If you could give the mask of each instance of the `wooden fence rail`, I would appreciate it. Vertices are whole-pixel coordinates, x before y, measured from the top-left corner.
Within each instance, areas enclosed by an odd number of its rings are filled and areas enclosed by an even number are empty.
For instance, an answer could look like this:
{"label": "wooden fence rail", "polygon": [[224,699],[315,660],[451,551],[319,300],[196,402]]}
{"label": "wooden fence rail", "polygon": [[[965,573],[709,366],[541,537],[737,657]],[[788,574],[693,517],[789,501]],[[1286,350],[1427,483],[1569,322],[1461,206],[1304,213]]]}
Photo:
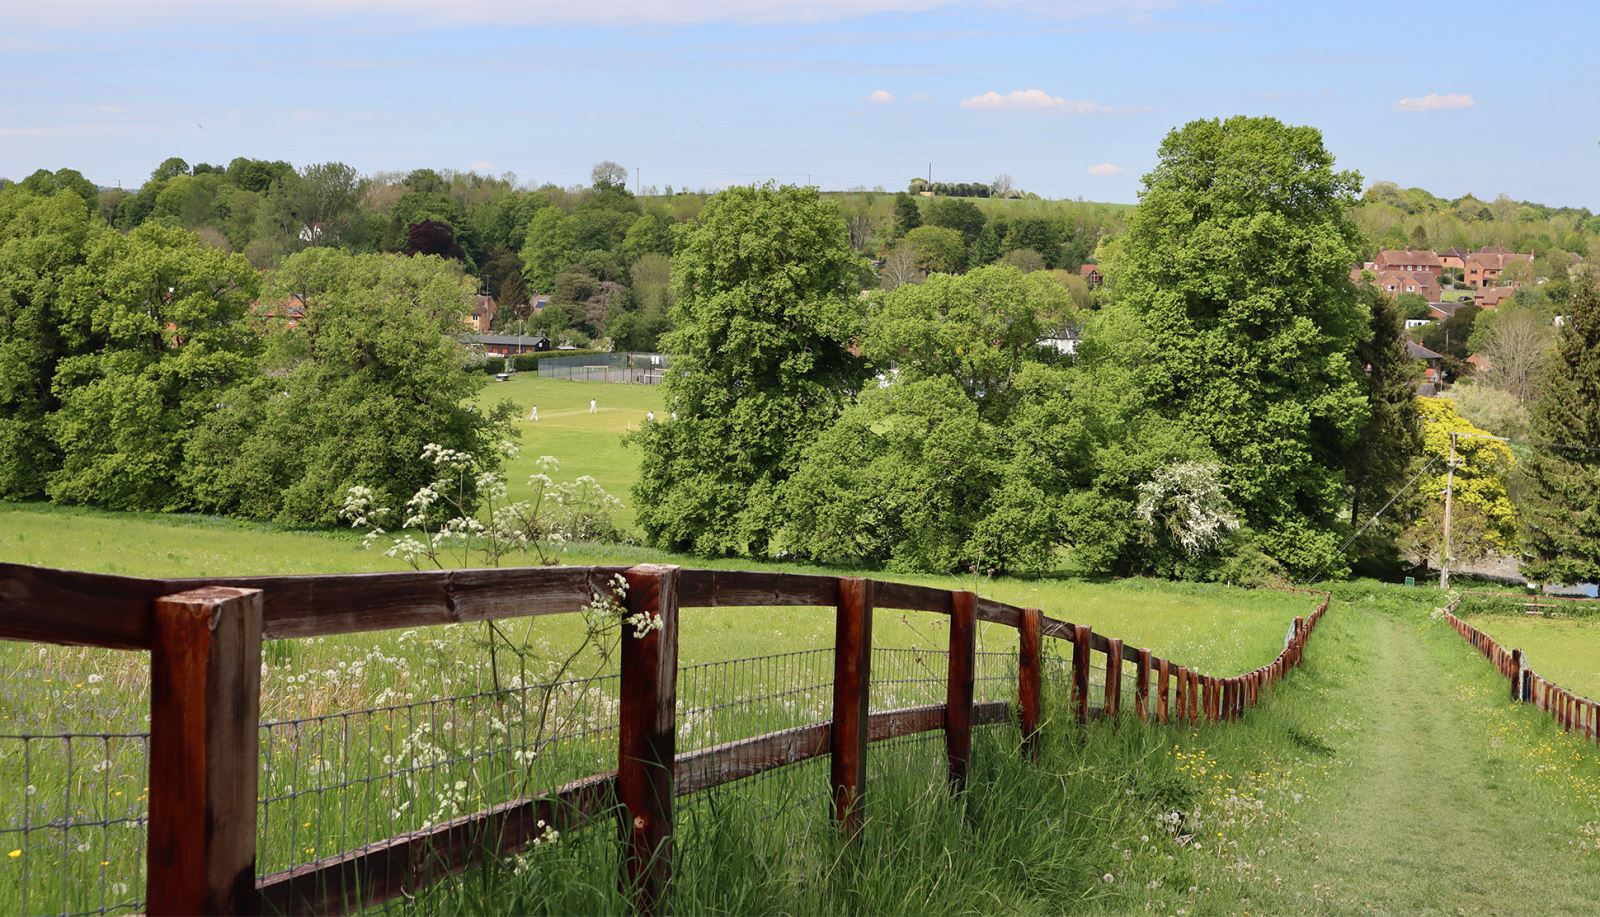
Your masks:
{"label": "wooden fence rail", "polygon": [[[620,882],[640,913],[664,911],[672,874],[673,799],[824,755],[829,755],[832,814],[847,838],[864,829],[868,743],[942,729],[951,789],[963,791],[971,761],[973,727],[1013,721],[1011,704],[974,702],[975,638],[979,621],[1017,629],[1019,636],[1016,718],[1029,756],[1037,755],[1045,638],[1070,643],[1075,718],[1132,716],[1159,724],[1237,719],[1302,660],[1307,639],[1329,606],[1326,592],[1310,616],[1295,618],[1282,651],[1273,661],[1241,676],[1215,678],[1079,625],[965,592],[851,577],[736,571],[684,570],[673,566],[520,568],[407,573],[149,580],[0,563],[0,639],[150,651],[152,682],[146,908],[150,914],[343,913],[391,900],[479,863],[525,850],[548,829],[564,831],[616,817],[625,842]],[[622,639],[617,768],[567,784],[544,798],[515,800],[262,878],[255,875],[261,641],[572,612],[620,576],[627,580],[626,613],[652,623],[639,637],[630,626]],[[830,721],[756,736],[684,754],[675,752],[680,609],[720,606],[823,606],[835,613],[833,705]],[[933,612],[951,618],[945,704],[870,711],[872,617],[876,607]],[[1102,705],[1090,703],[1092,653],[1104,655]],[[1124,664],[1134,668],[1132,698],[1122,696]],[[1546,703],[1566,702],[1546,689]]]}
{"label": "wooden fence rail", "polygon": [[1551,717],[1565,732],[1576,733],[1587,740],[1600,742],[1600,702],[1576,693],[1542,677],[1530,666],[1524,653],[1519,648],[1508,651],[1491,636],[1456,615],[1458,600],[1445,609],[1445,617],[1458,634],[1489,661],[1508,681],[1511,700],[1531,704]]}

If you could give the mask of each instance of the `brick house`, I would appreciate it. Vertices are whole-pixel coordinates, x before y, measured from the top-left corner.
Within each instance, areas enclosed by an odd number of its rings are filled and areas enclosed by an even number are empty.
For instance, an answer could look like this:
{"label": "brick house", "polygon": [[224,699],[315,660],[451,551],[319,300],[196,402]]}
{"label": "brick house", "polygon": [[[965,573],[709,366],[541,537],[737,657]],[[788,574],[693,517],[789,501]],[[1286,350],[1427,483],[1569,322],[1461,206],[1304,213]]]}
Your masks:
{"label": "brick house", "polygon": [[1483,309],[1494,309],[1513,298],[1516,292],[1515,287],[1489,287],[1481,288],[1475,292],[1473,299],[1474,304]]}
{"label": "brick house", "polygon": [[302,298],[297,294],[291,294],[284,300],[277,303],[265,303],[259,300],[252,304],[252,308],[257,314],[267,318],[283,320],[287,327],[294,328],[306,315],[306,306]]}
{"label": "brick house", "polygon": [[1430,250],[1415,250],[1410,248],[1398,250],[1387,249],[1380,251],[1375,263],[1377,272],[1393,271],[1438,273],[1443,265],[1439,255]]}
{"label": "brick house", "polygon": [[1442,268],[1464,270],[1467,252],[1457,247],[1453,247],[1438,254]]}
{"label": "brick house", "polygon": [[1497,285],[1502,274],[1509,265],[1519,262],[1532,263],[1533,254],[1513,253],[1500,246],[1487,246],[1471,253],[1464,259],[1464,277],[1466,285],[1482,288]]}
{"label": "brick house", "polygon": [[1422,295],[1431,302],[1438,300],[1439,288],[1435,274],[1431,272],[1408,272],[1396,270],[1379,271],[1375,280],[1378,287],[1396,297],[1408,293]]}

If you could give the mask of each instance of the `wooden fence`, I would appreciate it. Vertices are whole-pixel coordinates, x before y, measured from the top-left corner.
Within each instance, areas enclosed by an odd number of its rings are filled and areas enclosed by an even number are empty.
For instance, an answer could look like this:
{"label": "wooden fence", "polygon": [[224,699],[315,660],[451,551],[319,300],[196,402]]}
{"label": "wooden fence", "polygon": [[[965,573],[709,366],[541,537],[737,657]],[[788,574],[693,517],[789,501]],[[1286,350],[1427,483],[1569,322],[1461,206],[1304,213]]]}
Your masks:
{"label": "wooden fence", "polygon": [[[1268,664],[1238,676],[1211,676],[1078,625],[965,592],[853,577],[681,569],[672,566],[523,568],[405,573],[187,579],[144,579],[0,564],[0,639],[149,651],[151,680],[146,908],[150,914],[337,913],[390,900],[493,857],[510,856],[534,844],[548,827],[561,832],[617,816],[626,840],[621,876],[640,912],[660,911],[672,870],[673,799],[824,755],[829,756],[832,815],[848,834],[861,830],[866,795],[868,743],[943,729],[950,785],[959,792],[970,768],[972,727],[1011,721],[1014,713],[1005,702],[974,703],[974,656],[978,621],[1010,627],[1019,633],[1015,716],[1028,754],[1037,753],[1044,639],[1070,643],[1074,717],[1133,715],[1156,724],[1235,720],[1302,659],[1307,639],[1328,607],[1327,593],[1309,616],[1293,618],[1282,652]],[[567,784],[544,797],[512,800],[431,827],[271,875],[255,875],[261,641],[573,612],[619,575],[627,580],[625,615],[645,614],[657,624],[642,637],[622,637],[617,768]],[[719,606],[832,606],[836,633],[831,720],[680,754],[676,751],[679,610]],[[949,617],[948,673],[945,704],[870,711],[872,617],[877,607],[931,612]],[[1092,655],[1104,655],[1103,704],[1090,705]],[[1133,668],[1133,697],[1123,698],[1124,665]]]}
{"label": "wooden fence", "polygon": [[1490,661],[1509,682],[1511,700],[1532,704],[1555,720],[1561,728],[1593,741],[1600,741],[1600,703],[1571,691],[1540,676],[1529,664],[1521,649],[1507,650],[1488,634],[1455,615],[1454,610],[1459,601],[1446,608],[1444,615],[1456,632]]}

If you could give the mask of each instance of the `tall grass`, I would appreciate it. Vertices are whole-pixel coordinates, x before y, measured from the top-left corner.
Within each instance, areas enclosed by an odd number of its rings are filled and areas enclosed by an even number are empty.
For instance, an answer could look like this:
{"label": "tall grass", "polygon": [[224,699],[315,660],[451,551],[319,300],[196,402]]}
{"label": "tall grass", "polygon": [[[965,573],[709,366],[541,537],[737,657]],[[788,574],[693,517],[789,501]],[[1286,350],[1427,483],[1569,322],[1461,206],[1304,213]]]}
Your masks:
{"label": "tall grass", "polygon": [[[1080,726],[1070,721],[1064,692],[1051,691],[1046,702],[1048,718],[1037,761],[1025,758],[1015,725],[982,728],[974,735],[973,762],[966,791],[953,794],[946,781],[942,732],[875,745],[871,753],[865,826],[853,845],[827,818],[826,761],[812,763],[680,801],[670,910],[715,914],[849,914],[1094,913],[1138,911],[1160,891],[1164,908],[1198,893],[1193,826],[1207,792],[1205,775],[1192,772],[1173,751],[1174,731],[1125,718]],[[428,890],[410,905],[417,913],[616,913],[630,904],[618,881],[621,846],[617,831],[604,824],[538,846],[523,856],[486,866]]]}

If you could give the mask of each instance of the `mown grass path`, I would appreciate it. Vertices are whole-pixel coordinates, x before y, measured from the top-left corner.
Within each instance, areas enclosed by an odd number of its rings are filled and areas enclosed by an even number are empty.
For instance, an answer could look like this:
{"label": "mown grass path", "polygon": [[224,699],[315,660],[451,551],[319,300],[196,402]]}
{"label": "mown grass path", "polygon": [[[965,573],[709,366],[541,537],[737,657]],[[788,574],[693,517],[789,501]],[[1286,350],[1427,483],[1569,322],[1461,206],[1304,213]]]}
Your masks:
{"label": "mown grass path", "polygon": [[1586,826],[1600,827],[1600,760],[1593,747],[1556,733],[1546,720],[1507,702],[1502,680],[1441,622],[1409,610],[1405,615],[1340,601],[1313,645],[1303,684],[1280,695],[1284,705],[1259,729],[1301,722],[1295,741],[1333,759],[1303,805],[1289,809],[1290,827],[1279,835],[1286,842],[1264,858],[1281,881],[1247,889],[1248,909],[1260,913],[1593,914],[1600,910],[1600,853],[1584,845]]}

